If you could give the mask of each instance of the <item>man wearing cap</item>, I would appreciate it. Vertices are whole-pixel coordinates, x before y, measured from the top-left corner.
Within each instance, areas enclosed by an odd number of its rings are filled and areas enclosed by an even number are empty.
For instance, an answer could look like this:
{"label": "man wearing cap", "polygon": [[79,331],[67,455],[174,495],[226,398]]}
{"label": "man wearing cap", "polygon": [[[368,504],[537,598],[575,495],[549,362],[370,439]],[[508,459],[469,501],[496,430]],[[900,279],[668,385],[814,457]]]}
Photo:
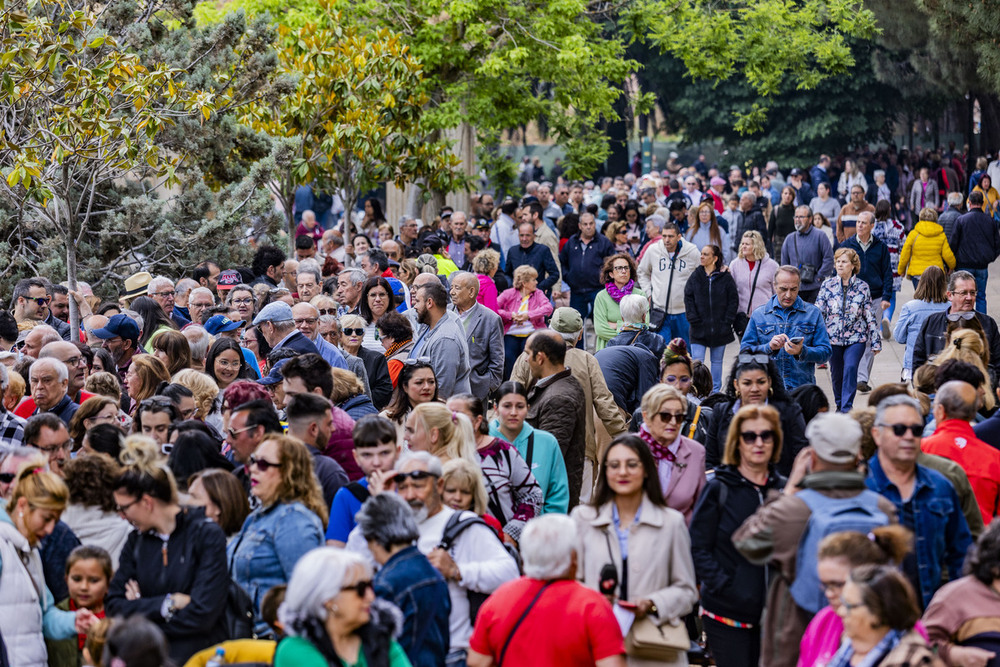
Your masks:
{"label": "man wearing cap", "polygon": [[252,323],[258,330],[272,348],[272,352],[284,348],[292,349],[300,354],[312,353],[318,354],[317,347],[296,328],[291,307],[286,303],[278,301],[266,305],[254,319]]}
{"label": "man wearing cap", "polygon": [[601,274],[605,259],[616,253],[614,247],[608,237],[596,234],[596,220],[592,214],[585,212],[579,215],[579,232],[570,237],[559,253],[564,280],[570,288],[570,306],[584,318],[593,317],[593,306],[596,295],[605,287],[601,282]]}
{"label": "man wearing cap", "polygon": [[476,301],[480,285],[476,275],[468,272],[460,272],[452,276],[450,293],[453,309],[465,331],[469,354],[469,363],[471,367],[470,382],[472,393],[485,402],[489,394],[501,385],[504,366],[503,328],[500,316]]}
{"label": "man wearing cap", "polygon": [[137,323],[126,314],[121,313],[111,317],[105,327],[92,331],[93,335],[102,340],[102,347],[110,352],[117,366],[119,376],[122,382],[134,355],[139,352],[138,344],[140,333]]}
{"label": "man wearing cap", "polygon": [[872,432],[877,448],[876,455],[870,459],[867,480],[868,487],[893,503],[902,525],[914,533],[914,553],[903,560],[900,568],[913,585],[922,606],[926,606],[942,583],[942,572],[948,571],[948,580],[953,581],[962,576],[962,566],[972,538],[955,489],[941,473],[918,464],[916,460],[921,450],[921,437],[925,425],[919,402],[907,395],[895,395],[885,399],[878,405]]}
{"label": "man wearing cap", "polygon": [[[568,307],[561,307],[554,310],[550,322],[550,328],[560,334],[567,348],[564,362],[583,389],[585,397],[586,444],[584,478],[581,494],[581,501],[587,501],[592,487],[593,472],[597,464],[598,449],[594,416],[601,421],[606,430],[612,438],[627,430],[627,422],[604,378],[600,364],[593,354],[576,346],[583,333],[583,320],[577,311]],[[515,362],[510,379],[528,387],[532,381],[527,352],[523,352]]]}
{"label": "man wearing cap", "polygon": [[314,306],[304,301],[293,306],[291,310],[295,327],[310,341],[314,344],[322,358],[333,367],[337,368],[348,369],[347,363],[341,350],[324,339],[319,333],[319,310]]}
{"label": "man wearing cap", "polygon": [[877,505],[878,509],[892,521],[897,514],[892,503],[866,488],[864,476],[858,472],[862,433],[859,423],[846,415],[834,414],[820,414],[808,426],[805,432],[811,447],[804,448],[797,456],[783,494],[772,497],[733,534],[732,543],[753,564],[770,566],[774,573],[767,595],[767,609],[762,630],[761,664],[770,667],[793,667],[797,664],[800,641],[812,615],[797,604],[792,596],[791,587],[797,576],[796,566],[799,548],[813,511],[798,492],[809,489],[831,499],[854,498]]}
{"label": "man wearing cap", "polygon": [[794,202],[796,206],[809,205],[812,200],[816,195],[811,186],[803,180],[804,172],[798,168],[793,168],[789,175],[789,185],[794,189],[796,194]]}
{"label": "man wearing cap", "polygon": [[933,313],[924,320],[914,346],[912,368],[915,370],[926,363],[929,357],[938,354],[944,347],[949,326],[958,323],[968,325],[973,318],[977,319],[986,338],[989,349],[989,358],[988,369],[992,377],[1000,377],[1000,331],[994,319],[987,314],[975,310],[978,293],[975,278],[969,271],[957,270],[950,275],[946,295],[951,305],[946,311]]}
{"label": "man wearing cap", "polygon": [[157,276],[150,281],[147,286],[147,295],[159,304],[168,317],[177,325],[178,329],[192,323],[175,310],[175,305],[176,291],[173,281],[166,277],[162,276]]}

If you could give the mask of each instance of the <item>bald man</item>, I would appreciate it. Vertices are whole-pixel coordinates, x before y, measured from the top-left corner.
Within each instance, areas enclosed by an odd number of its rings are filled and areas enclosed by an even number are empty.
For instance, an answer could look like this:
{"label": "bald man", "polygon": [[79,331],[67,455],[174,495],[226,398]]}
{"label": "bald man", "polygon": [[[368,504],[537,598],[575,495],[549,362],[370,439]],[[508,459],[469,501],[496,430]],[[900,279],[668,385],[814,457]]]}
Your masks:
{"label": "bald man", "polygon": [[458,317],[465,330],[469,351],[469,362],[471,369],[470,382],[472,393],[485,402],[490,392],[496,390],[501,384],[504,366],[503,331],[502,321],[497,314],[477,302],[479,287],[479,281],[476,275],[468,272],[460,272],[452,275],[450,294],[452,302],[451,308]]}

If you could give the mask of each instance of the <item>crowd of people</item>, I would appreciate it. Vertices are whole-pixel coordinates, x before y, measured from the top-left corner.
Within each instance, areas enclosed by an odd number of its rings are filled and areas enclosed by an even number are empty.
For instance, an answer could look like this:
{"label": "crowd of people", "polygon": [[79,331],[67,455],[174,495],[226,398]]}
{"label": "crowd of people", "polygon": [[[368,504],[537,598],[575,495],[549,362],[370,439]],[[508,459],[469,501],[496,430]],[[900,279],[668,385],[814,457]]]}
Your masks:
{"label": "crowd of people", "polygon": [[[981,159],[967,179],[961,154],[885,151],[781,173],[776,165],[721,173],[703,162],[594,182],[537,181],[539,166],[526,165],[522,199],[475,195],[469,213],[445,207],[433,221],[386,221],[375,199],[352,221],[315,213],[308,187],[297,195],[295,254],[260,244],[250,267],[222,267],[210,258],[176,280],[139,270],[123,280],[115,301],[38,276],[18,281],[0,328],[0,665],[102,666],[261,664],[484,667],[503,664],[793,666],[993,665],[1000,606],[1000,424],[1000,330],[986,311],[987,268],[1000,254],[996,189],[1000,162]],[[899,382],[871,387],[873,360],[892,337],[907,347]],[[892,323],[903,276],[913,279],[916,291]],[[829,365],[833,400],[816,383],[816,368]],[[71,306],[79,316],[79,331],[68,325]]]}

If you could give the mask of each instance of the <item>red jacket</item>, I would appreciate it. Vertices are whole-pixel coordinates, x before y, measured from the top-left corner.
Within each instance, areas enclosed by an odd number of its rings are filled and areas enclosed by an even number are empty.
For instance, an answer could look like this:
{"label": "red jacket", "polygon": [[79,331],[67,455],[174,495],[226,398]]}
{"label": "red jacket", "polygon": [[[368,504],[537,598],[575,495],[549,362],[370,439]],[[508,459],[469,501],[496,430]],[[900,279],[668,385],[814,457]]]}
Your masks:
{"label": "red jacket", "polygon": [[922,440],[921,450],[926,453],[941,456],[959,464],[966,473],[980,508],[984,523],[988,525],[997,513],[1000,496],[1000,452],[976,437],[972,427],[968,422],[958,419],[948,419],[938,425],[933,435]]}

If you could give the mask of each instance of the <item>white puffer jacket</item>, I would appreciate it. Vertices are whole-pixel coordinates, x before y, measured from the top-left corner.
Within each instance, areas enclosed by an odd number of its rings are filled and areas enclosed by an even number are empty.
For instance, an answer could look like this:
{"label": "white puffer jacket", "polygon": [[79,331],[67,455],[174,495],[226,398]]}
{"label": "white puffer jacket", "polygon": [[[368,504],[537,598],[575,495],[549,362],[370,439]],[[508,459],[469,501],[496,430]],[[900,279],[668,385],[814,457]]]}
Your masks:
{"label": "white puffer jacket", "polygon": [[10,664],[19,667],[47,667],[47,653],[42,633],[53,639],[64,639],[75,635],[75,614],[54,608],[52,596],[45,585],[41,561],[37,548],[31,548],[27,540],[12,524],[4,508],[0,504],[0,627],[7,649]]}

